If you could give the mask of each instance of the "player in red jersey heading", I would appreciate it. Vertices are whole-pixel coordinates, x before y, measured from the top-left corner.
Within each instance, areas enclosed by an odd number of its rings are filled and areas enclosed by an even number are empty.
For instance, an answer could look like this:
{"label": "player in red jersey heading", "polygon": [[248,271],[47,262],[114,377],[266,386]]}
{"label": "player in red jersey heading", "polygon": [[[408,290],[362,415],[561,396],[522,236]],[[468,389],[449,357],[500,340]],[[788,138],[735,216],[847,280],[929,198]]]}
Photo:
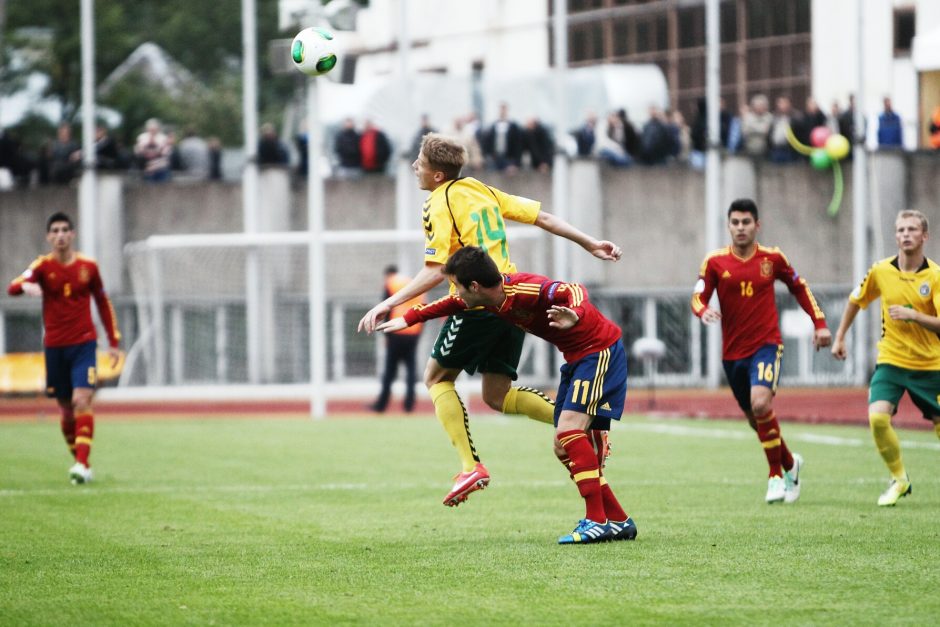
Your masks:
{"label": "player in red jersey heading", "polygon": [[[830,344],[832,338],[823,313],[817,304],[806,281],[799,276],[780,249],[761,246],[756,240],[760,225],[757,206],[750,198],[732,201],[728,213],[728,226],[732,239],[731,246],[711,252],[703,261],[691,301],[692,310],[706,325],[721,320],[723,340],[723,365],[730,386],[739,405],[755,430],[764,449],[769,466],[769,477],[766,498],[767,503],[796,502],[800,493],[799,473],[803,460],[798,454],[791,454],[782,436],[772,405],[780,370],[783,348],[774,293],[774,281],[782,281],[812,320],[815,328],[813,343],[817,350]],[[721,311],[707,307],[711,296],[717,291]]]}
{"label": "player in red jersey heading", "polygon": [[573,532],[558,539],[562,545],[636,539],[636,526],[620,505],[603,475],[607,440],[591,442],[599,434],[607,434],[612,419],[619,420],[625,403],[627,366],[620,328],[601,314],[589,301],[584,287],[526,273],[501,274],[495,262],[483,248],[468,246],[457,250],[441,270],[457,291],[428,305],[417,305],[402,316],[379,325],[376,330],[393,332],[432,318],[449,316],[471,308],[482,308],[553,344],[563,353],[566,363],[562,368],[554,414],[556,455],[569,472],[585,502],[586,513]]}
{"label": "player in red jersey heading", "polygon": [[72,249],[75,233],[71,218],[63,213],[55,213],[47,221],[47,239],[53,251],[49,254],[39,257],[25,272],[10,283],[8,293],[13,296],[25,294],[42,298],[47,394],[56,399],[60,407],[62,432],[76,461],[69,472],[73,484],[91,481],[92,473],[88,460],[94,431],[92,400],[97,380],[96,360],[97,334],[92,320],[90,303],[93,298],[108,335],[112,365],[117,365],[120,355],[118,348],[120,338],[113,307],[105,292],[97,264]]}

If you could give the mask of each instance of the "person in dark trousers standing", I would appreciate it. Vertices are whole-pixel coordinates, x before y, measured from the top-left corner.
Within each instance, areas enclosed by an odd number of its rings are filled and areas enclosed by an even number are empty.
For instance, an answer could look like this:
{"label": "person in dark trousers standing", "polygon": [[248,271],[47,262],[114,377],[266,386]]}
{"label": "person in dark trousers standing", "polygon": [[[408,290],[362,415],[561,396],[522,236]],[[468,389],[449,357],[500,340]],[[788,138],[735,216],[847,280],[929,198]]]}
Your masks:
{"label": "person in dark trousers standing", "polygon": [[[403,407],[404,411],[411,412],[415,405],[416,363],[416,351],[421,332],[422,324],[417,324],[395,332],[386,334],[386,353],[379,397],[368,408],[379,413],[386,411],[390,396],[392,384],[396,378],[399,363],[403,363],[406,369],[405,392]],[[391,265],[384,270],[385,282],[383,298],[388,298],[410,282],[411,278],[399,273],[397,266]],[[420,295],[393,308],[390,315],[396,318],[412,307],[425,302],[424,296]]]}

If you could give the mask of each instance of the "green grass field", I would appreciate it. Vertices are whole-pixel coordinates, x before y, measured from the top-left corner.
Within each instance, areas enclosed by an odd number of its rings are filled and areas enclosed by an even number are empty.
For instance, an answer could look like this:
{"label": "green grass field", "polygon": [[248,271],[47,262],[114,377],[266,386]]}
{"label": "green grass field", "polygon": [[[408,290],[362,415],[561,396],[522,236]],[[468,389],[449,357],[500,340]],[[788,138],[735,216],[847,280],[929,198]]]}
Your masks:
{"label": "green grass field", "polygon": [[91,486],[69,486],[66,476],[69,460],[55,423],[0,423],[0,625],[481,624],[931,624],[940,613],[940,446],[932,432],[901,432],[915,493],[893,508],[875,507],[887,476],[864,428],[784,424],[785,437],[807,459],[802,500],[792,506],[763,504],[766,466],[755,436],[741,422],[629,419],[615,427],[607,477],[639,527],[638,541],[560,548],[556,537],[571,530],[584,511],[576,491],[550,452],[550,429],[525,420],[488,417],[473,420],[474,440],[493,476],[492,486],[455,510],[440,505],[456,467],[456,457],[434,417],[387,419],[288,420],[98,421],[93,459],[97,476]]}

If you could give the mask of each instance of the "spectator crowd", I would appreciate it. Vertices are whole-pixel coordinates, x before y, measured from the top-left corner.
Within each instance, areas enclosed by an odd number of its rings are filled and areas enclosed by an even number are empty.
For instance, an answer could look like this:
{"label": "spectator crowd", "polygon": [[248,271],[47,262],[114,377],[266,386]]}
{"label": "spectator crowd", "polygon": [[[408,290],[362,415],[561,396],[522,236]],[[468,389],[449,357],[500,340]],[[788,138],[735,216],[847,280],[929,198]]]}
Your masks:
{"label": "spectator crowd", "polygon": [[[484,125],[475,112],[457,116],[442,132],[460,140],[469,153],[468,171],[491,170],[512,174],[522,169],[550,172],[557,150],[573,157],[595,159],[613,167],[650,166],[678,163],[703,168],[708,147],[707,106],[703,98],[698,103],[690,125],[681,111],[650,106],[643,122],[635,124],[623,107],[601,115],[587,110],[582,123],[559,137],[548,124],[533,115],[520,122],[512,117],[508,103],[500,104],[496,120]],[[777,96],[772,103],[764,94],[755,94],[734,113],[721,98],[719,116],[720,149],[783,165],[804,159],[788,142],[788,128],[802,144],[810,144],[812,131],[820,126],[853,140],[856,136],[855,99],[850,95],[844,108],[836,101],[824,112],[813,97],[808,97],[799,111],[787,96]],[[186,127],[180,140],[175,128],[166,128],[158,119],[149,119],[131,147],[125,147],[103,123],[96,126],[94,144],[99,171],[136,172],[143,181],[159,183],[173,179],[218,180],[222,178],[222,145],[217,137],[202,138],[194,127]],[[54,135],[33,151],[23,147],[14,134],[0,130],[0,189],[32,185],[62,185],[71,183],[83,170],[82,146],[73,138],[73,126],[62,122]],[[332,135],[332,174],[343,179],[387,172],[396,155],[413,161],[425,134],[439,131],[426,113],[420,119],[410,144],[397,151],[390,136],[371,119],[363,119],[360,126],[349,116]],[[889,97],[884,97],[880,113],[865,123],[874,127],[869,143],[879,149],[897,150],[903,148],[903,124]],[[257,165],[290,167],[292,154],[272,123],[264,123],[259,130]],[[307,134],[303,128],[294,141],[297,174],[307,175]],[[926,123],[929,147],[940,150],[940,107],[935,109]],[[870,131],[862,128],[862,142]]]}

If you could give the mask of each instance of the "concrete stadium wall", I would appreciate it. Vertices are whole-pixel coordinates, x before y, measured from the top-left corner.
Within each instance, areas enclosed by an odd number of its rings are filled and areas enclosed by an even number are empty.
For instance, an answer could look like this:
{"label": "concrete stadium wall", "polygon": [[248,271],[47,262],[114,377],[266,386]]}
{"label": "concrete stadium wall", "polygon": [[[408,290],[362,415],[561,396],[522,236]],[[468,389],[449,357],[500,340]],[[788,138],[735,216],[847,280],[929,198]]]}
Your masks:
{"label": "concrete stadium wall", "polygon": [[[587,230],[620,243],[627,252],[619,264],[595,264],[579,250],[571,251],[573,277],[616,289],[691,286],[705,252],[704,217],[704,174],[681,166],[619,169],[600,167],[593,161],[575,161],[571,168],[570,220]],[[825,213],[834,189],[832,171],[815,171],[805,164],[779,166],[733,157],[724,161],[722,207],[736,197],[753,196],[762,210],[762,243],[781,247],[801,273],[813,284],[853,283],[858,277],[851,276],[852,224],[852,163],[843,164],[844,192],[841,211],[833,218]],[[117,295],[130,289],[118,265],[123,244],[156,234],[234,232],[242,230],[242,198],[239,184],[212,182],[153,185],[113,178],[103,182],[99,196],[102,248],[99,254],[110,290]],[[875,153],[871,159],[872,243],[889,255],[893,250],[893,219],[898,209],[918,207],[940,226],[940,153]],[[0,192],[0,276],[8,282],[46,248],[43,222],[53,210],[65,210],[77,216],[78,188],[74,186]],[[325,187],[328,229],[394,228],[396,212],[394,179],[383,176],[371,176],[353,180],[328,180]],[[290,179],[289,171],[274,169],[260,173],[261,197],[264,230],[301,230],[307,228],[306,185]],[[514,194],[540,199],[545,210],[553,211],[551,175],[524,171],[513,176],[488,173],[481,175],[489,184]],[[413,188],[407,197],[414,206],[414,229],[420,228],[420,205],[425,193]],[[375,252],[376,264],[394,259],[394,246]],[[380,284],[377,269],[356,286]],[[940,252],[930,243],[927,254],[940,258]],[[420,262],[420,250],[414,250],[415,266]],[[531,269],[550,273],[551,266]]]}

